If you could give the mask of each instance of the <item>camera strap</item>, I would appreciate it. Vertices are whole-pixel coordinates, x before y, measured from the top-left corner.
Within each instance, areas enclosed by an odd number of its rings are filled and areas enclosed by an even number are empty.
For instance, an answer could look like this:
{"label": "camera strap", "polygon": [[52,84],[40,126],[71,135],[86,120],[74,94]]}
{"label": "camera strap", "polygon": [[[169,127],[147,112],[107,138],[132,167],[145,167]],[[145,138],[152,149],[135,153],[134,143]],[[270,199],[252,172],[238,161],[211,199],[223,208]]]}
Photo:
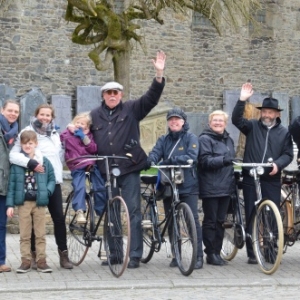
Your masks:
{"label": "camera strap", "polygon": [[175,149],[179,142],[180,142],[181,138],[179,138],[174,146],[171,151],[168,157],[168,160],[170,158]]}

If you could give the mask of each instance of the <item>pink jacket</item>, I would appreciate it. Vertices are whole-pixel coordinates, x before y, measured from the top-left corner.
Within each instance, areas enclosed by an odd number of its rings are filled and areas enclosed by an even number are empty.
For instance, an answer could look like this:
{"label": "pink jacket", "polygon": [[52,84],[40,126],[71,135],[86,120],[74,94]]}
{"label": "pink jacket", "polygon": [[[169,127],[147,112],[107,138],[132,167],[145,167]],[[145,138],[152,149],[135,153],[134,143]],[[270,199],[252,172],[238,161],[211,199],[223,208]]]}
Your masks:
{"label": "pink jacket", "polygon": [[77,165],[80,161],[80,159],[75,160],[70,162],[68,162],[68,160],[79,157],[85,155],[90,155],[97,154],[97,146],[94,141],[93,136],[90,132],[86,135],[89,137],[90,141],[89,145],[84,145],[80,138],[76,136],[67,129],[61,133],[60,136],[61,141],[65,150],[65,160],[68,167],[71,171],[77,169],[81,169],[86,167],[86,166],[95,164],[96,161],[90,161]]}

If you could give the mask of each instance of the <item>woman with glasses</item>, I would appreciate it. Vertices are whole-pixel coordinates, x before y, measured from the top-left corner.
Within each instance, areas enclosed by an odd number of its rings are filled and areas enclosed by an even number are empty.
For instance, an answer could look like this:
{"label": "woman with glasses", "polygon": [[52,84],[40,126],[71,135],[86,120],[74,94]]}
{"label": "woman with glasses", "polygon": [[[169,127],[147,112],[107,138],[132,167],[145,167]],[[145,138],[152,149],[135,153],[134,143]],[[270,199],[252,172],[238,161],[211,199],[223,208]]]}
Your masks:
{"label": "woman with glasses", "polygon": [[224,234],[223,224],[225,220],[230,200],[230,197],[234,190],[234,172],[232,162],[235,154],[233,141],[226,130],[228,114],[220,110],[212,112],[209,116],[209,123],[202,133],[199,137],[198,175],[199,181],[199,196],[202,200],[202,204],[204,215],[202,226],[203,237],[203,241],[205,248],[204,252],[207,254],[206,260],[208,264],[222,266],[227,263],[220,256]]}

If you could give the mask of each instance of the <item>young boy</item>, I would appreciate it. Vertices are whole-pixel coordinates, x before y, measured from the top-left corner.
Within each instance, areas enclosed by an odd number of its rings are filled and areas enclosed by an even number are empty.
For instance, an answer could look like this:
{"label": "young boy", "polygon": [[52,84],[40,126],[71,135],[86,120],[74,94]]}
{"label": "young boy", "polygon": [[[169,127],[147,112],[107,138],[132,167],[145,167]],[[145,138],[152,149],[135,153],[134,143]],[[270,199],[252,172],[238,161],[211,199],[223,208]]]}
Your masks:
{"label": "young boy", "polygon": [[25,273],[31,270],[31,234],[33,225],[35,236],[37,270],[44,273],[49,273],[53,270],[46,264],[46,255],[45,251],[46,245],[46,230],[45,221],[46,207],[49,201],[49,196],[53,193],[55,186],[55,177],[53,168],[50,162],[47,158],[42,156],[41,152],[36,148],[37,144],[37,136],[35,132],[31,130],[26,130],[21,133],[20,137],[21,151],[30,158],[38,161],[40,165],[44,167],[44,172],[40,173],[31,171],[27,168],[22,167],[14,164],[11,166],[6,204],[7,208],[7,216],[12,218],[14,211],[14,206],[18,206],[20,237],[20,248],[22,264],[17,270],[17,273]]}
{"label": "young boy", "polygon": [[85,198],[86,186],[85,188],[86,181],[85,172],[86,168],[92,165],[93,169],[91,173],[91,180],[93,185],[94,195],[94,209],[97,215],[100,216],[105,207],[107,201],[106,196],[105,183],[96,165],[96,161],[90,161],[77,165],[81,159],[69,161],[70,160],[85,155],[92,155],[97,153],[97,147],[93,139],[93,136],[90,131],[91,119],[88,111],[75,116],[71,124],[69,124],[67,129],[61,133],[60,138],[65,150],[65,159],[72,176],[72,183],[74,194],[72,201],[72,206],[77,215],[76,219],[77,223],[82,224],[86,223],[86,219],[84,213],[86,209]]}

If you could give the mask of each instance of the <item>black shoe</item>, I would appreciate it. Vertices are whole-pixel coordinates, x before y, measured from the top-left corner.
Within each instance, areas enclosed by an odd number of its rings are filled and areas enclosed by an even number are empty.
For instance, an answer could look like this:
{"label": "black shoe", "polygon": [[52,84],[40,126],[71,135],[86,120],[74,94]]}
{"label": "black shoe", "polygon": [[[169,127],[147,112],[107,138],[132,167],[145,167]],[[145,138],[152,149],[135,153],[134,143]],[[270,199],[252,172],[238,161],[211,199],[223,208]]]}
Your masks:
{"label": "black shoe", "polygon": [[223,265],[227,265],[228,263],[229,262],[225,260],[218,254],[216,254],[216,257],[221,261]]}
{"label": "black shoe", "polygon": [[248,260],[248,264],[258,264],[256,258],[254,257],[249,257]]}
{"label": "black shoe", "polygon": [[138,258],[133,257],[132,259],[131,257],[127,267],[128,268],[130,269],[139,268],[140,264],[140,259]]}
{"label": "black shoe", "polygon": [[219,260],[215,254],[208,254],[206,258],[207,264],[208,264],[219,266],[223,266],[224,264]]}
{"label": "black shoe", "polygon": [[179,266],[178,265],[176,258],[172,258],[172,260],[169,266],[172,268],[175,267]]}
{"label": "black shoe", "polygon": [[[123,260],[120,261],[116,258],[112,258],[111,260],[110,258],[110,263],[111,265],[122,264],[123,262]],[[102,261],[101,265],[104,266],[108,266],[109,264],[107,260],[103,261]]]}
{"label": "black shoe", "polygon": [[198,257],[194,267],[194,269],[202,269],[203,267],[203,257]]}

